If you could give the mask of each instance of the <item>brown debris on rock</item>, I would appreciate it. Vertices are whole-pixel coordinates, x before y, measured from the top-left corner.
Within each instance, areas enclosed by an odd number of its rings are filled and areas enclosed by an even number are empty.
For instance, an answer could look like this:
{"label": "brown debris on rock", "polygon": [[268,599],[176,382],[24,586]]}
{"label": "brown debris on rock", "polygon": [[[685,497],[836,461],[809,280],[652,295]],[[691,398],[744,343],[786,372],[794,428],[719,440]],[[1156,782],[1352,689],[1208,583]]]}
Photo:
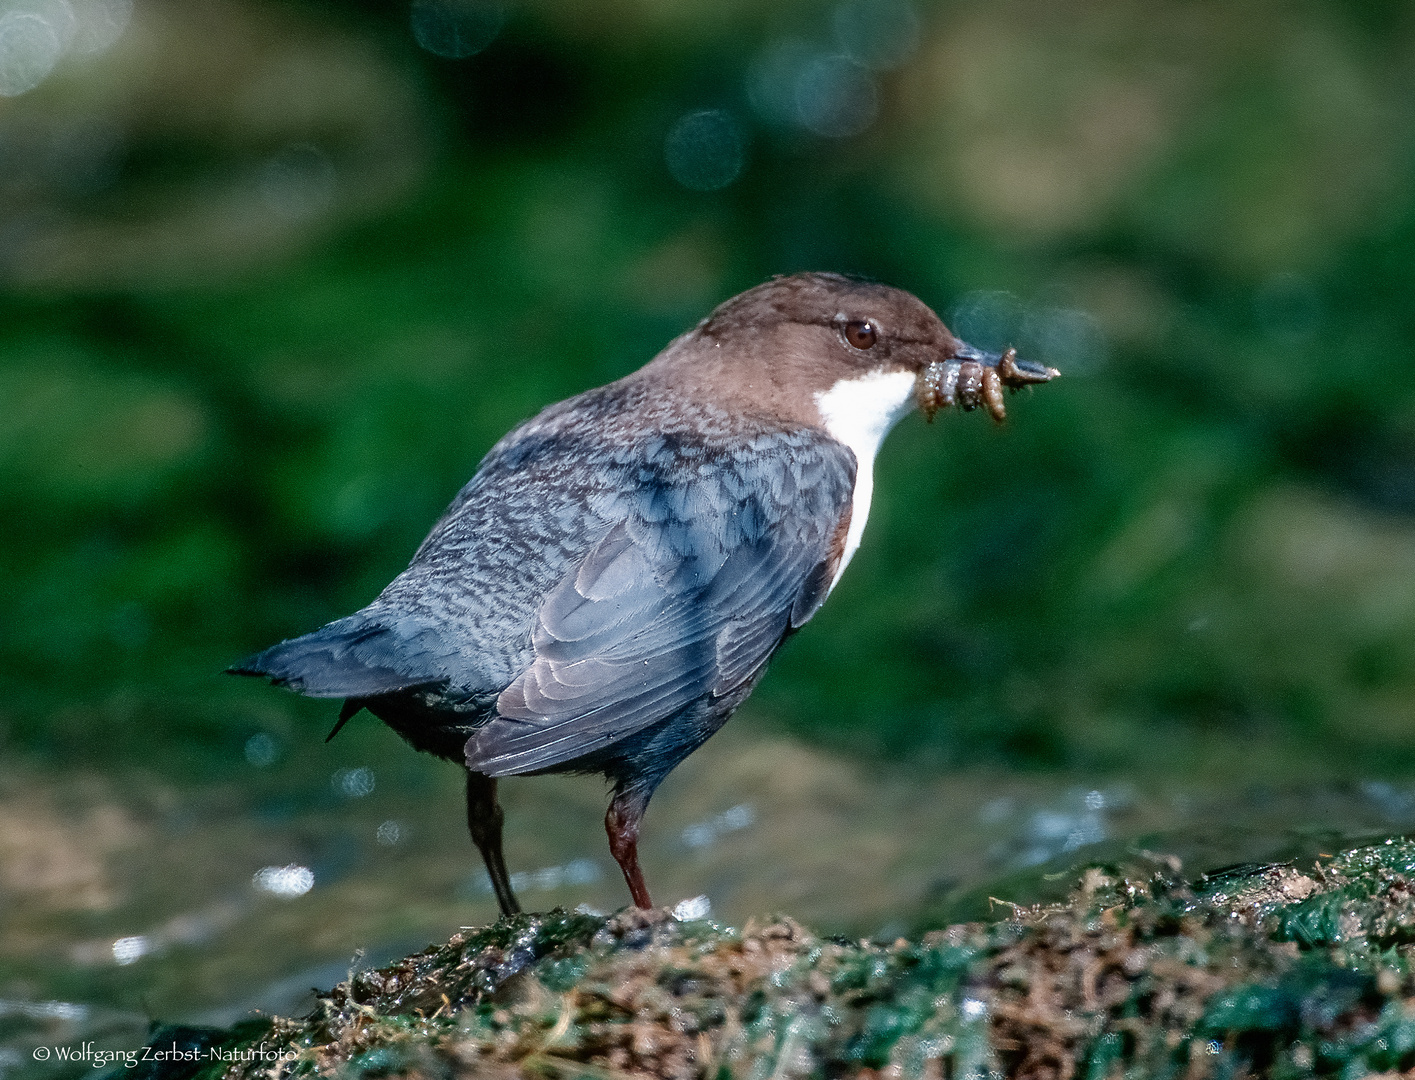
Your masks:
{"label": "brown debris on rock", "polygon": [[[1023,1077],[1041,1080],[1164,1074],[1189,1078],[1415,1070],[1415,890],[1415,841],[1394,841],[1351,851],[1304,871],[1289,865],[1243,866],[1185,883],[1172,860],[1151,857],[1126,866],[1090,867],[1064,904],[1009,906],[1001,922],[957,925],[889,943],[821,938],[784,916],[736,930],[704,921],[678,921],[666,910],[628,910],[610,917],[560,912],[509,918],[335,986],[308,1017],[248,1023],[207,1037],[229,1055],[224,1080],[307,1076],[446,1078],[477,1077],[709,1078],[826,1076],[872,1078]],[[258,1043],[266,1058],[239,1058]]]}

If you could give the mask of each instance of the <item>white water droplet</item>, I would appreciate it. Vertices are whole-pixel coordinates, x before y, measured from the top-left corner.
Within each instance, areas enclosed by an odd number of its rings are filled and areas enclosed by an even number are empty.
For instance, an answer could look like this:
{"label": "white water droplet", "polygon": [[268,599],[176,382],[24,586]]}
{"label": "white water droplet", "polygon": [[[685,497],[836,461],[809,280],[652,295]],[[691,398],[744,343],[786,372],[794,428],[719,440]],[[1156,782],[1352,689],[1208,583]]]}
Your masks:
{"label": "white water droplet", "polygon": [[131,964],[145,955],[150,951],[150,944],[145,935],[136,935],[117,939],[112,946],[112,952],[115,962],[121,965]]}
{"label": "white water droplet", "polygon": [[253,876],[253,883],[257,889],[285,898],[292,898],[304,895],[312,889],[315,879],[312,869],[296,864],[291,864],[283,867],[271,866],[263,868]]}
{"label": "white water droplet", "polygon": [[673,909],[673,917],[679,921],[691,921],[705,919],[711,912],[711,901],[706,895],[700,895],[682,900]]}

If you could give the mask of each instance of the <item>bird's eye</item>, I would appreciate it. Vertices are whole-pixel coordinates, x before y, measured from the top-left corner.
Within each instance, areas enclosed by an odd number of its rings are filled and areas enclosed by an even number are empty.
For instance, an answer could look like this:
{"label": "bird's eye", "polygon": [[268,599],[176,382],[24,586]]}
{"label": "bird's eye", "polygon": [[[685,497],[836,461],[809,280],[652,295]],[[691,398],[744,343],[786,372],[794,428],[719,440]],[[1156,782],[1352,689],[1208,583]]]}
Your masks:
{"label": "bird's eye", "polygon": [[870,321],[852,321],[846,324],[844,331],[845,338],[850,345],[861,350],[868,350],[877,342],[877,330]]}

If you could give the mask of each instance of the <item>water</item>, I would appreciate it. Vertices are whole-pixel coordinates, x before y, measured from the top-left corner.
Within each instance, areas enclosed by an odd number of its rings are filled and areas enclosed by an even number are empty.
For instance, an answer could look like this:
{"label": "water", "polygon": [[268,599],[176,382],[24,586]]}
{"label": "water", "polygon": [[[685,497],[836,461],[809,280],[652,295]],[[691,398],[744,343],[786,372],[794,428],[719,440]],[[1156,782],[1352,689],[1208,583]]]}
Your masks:
{"label": "water", "polygon": [[[368,722],[345,747],[295,739],[277,764],[265,744],[225,782],[186,789],[156,770],[84,775],[10,765],[0,784],[0,805],[10,826],[5,835],[6,932],[0,939],[0,1065],[30,1068],[35,1046],[88,1041],[117,1048],[137,1046],[149,1020],[230,1023],[254,1009],[297,1014],[311,1006],[310,990],[497,916],[495,904],[463,827],[460,777],[452,766],[412,753],[382,727]],[[1397,831],[1415,821],[1415,789],[1384,781],[1278,787],[970,770],[934,773],[847,758],[774,734],[749,716],[737,720],[666,781],[648,816],[642,858],[656,901],[739,925],[751,916],[781,910],[822,931],[891,937],[934,921],[983,916],[987,895],[1022,901],[1068,883],[1071,864],[1139,847],[1178,854],[1192,873],[1239,860],[1316,855],[1349,838]],[[525,906],[614,910],[628,900],[603,834],[604,787],[594,778],[543,777],[504,783],[508,859]]]}

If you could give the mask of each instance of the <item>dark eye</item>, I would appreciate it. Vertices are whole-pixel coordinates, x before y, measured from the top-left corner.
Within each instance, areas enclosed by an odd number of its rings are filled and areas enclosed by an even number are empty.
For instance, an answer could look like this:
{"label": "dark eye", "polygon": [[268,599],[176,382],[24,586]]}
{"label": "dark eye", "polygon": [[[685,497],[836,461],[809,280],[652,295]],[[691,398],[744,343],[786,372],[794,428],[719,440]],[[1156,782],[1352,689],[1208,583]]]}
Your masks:
{"label": "dark eye", "polygon": [[877,341],[877,330],[870,321],[853,321],[846,324],[844,331],[847,342],[852,346],[861,350],[869,350]]}

